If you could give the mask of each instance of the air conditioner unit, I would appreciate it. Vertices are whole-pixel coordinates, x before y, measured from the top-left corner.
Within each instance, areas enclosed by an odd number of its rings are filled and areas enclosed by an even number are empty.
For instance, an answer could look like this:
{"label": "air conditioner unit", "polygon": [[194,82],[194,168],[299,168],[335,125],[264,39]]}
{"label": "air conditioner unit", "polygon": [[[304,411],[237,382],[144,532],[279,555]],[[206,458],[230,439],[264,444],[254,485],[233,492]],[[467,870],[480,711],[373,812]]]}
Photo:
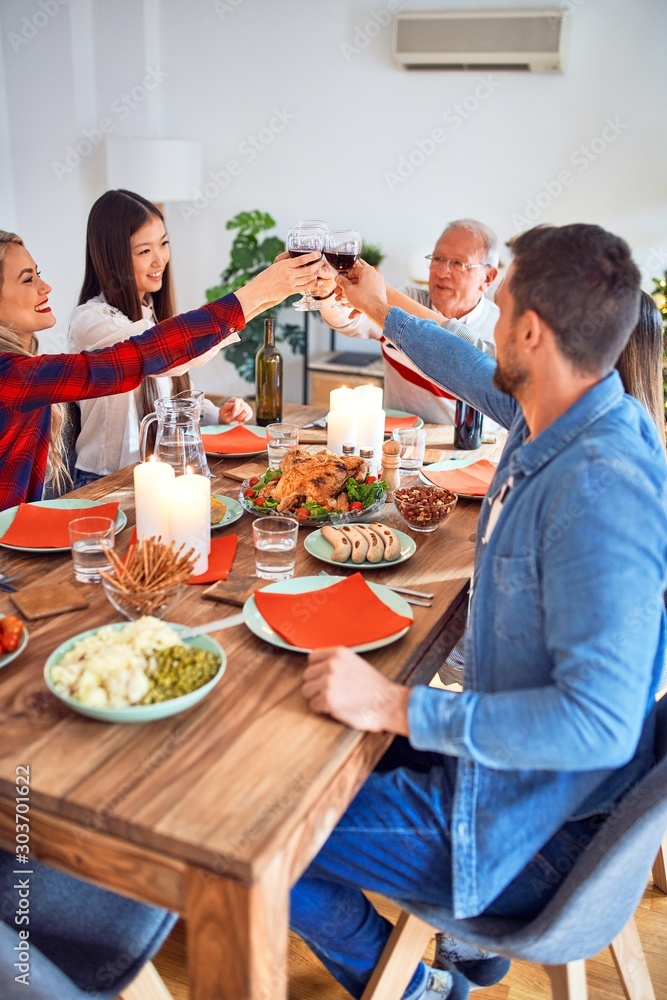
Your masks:
{"label": "air conditioner unit", "polygon": [[490,10],[401,12],[395,15],[393,45],[394,60],[400,68],[411,70],[518,70],[538,72],[558,72],[562,70],[562,56],[563,36],[566,14],[563,9],[513,10]]}

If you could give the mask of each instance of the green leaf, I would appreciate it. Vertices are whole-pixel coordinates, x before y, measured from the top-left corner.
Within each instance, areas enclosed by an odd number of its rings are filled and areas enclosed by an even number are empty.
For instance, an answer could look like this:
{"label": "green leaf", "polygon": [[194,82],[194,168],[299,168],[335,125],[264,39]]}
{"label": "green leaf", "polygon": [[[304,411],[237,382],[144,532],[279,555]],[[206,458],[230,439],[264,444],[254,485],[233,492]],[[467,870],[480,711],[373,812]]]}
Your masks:
{"label": "green leaf", "polygon": [[263,259],[268,263],[272,263],[276,256],[285,250],[285,242],[278,237],[272,236],[264,239],[260,246]]}

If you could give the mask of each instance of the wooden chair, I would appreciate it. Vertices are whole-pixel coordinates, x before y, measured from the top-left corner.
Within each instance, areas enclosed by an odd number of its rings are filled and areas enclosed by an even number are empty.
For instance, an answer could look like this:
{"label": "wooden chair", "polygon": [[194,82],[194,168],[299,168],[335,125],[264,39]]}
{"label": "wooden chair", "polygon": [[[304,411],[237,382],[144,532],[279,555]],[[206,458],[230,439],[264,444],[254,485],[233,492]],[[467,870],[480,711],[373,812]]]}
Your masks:
{"label": "wooden chair", "polygon": [[665,890],[665,870],[667,815],[667,697],[656,704],[655,764],[649,773],[625,796],[578,859],[550,902],[539,915],[530,921],[483,916],[457,921],[447,909],[402,901],[402,913],[363,996],[363,1000],[395,1000],[402,995],[435,929],[449,933],[462,941],[505,956],[542,964],[550,977],[553,1000],[586,1000],[585,960],[609,945],[627,1000],[656,1000],[633,916],[646,885],[648,858],[658,856],[654,870],[655,883]]}
{"label": "wooden chair", "polygon": [[143,968],[135,980],[127,986],[119,996],[118,1000],[173,1000],[173,998],[153,964],[149,962]]}

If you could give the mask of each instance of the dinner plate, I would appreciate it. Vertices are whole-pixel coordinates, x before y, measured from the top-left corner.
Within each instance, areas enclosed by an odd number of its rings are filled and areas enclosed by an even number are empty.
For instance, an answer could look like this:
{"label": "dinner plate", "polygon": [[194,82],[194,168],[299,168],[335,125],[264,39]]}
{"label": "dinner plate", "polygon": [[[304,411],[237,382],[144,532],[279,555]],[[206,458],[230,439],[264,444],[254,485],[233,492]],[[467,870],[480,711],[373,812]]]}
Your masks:
{"label": "dinner plate", "polygon": [[[0,655],[0,668],[5,667],[21,654],[28,644],[29,635],[27,630],[24,625],[24,630],[16,650],[6,653]],[[0,620],[6,616],[0,615]]]}
{"label": "dinner plate", "polygon": [[[211,637],[204,634],[185,640],[186,645],[209,651],[221,657],[221,664],[215,676],[201,687],[187,694],[169,700],[148,705],[137,705],[118,708],[106,708],[86,705],[74,698],[59,693],[50,676],[51,670],[75,643],[99,632],[99,627],[77,634],[56,648],[47,659],[44,669],[44,679],[51,693],[75,712],[100,721],[119,723],[137,723],[157,720],[181,713],[201,701],[220,681],[226,669],[226,655],[223,648]],[[118,630],[127,626],[129,622],[121,622],[101,627]],[[169,622],[176,632],[180,632],[185,626]]]}
{"label": "dinner plate", "polygon": [[359,520],[378,513],[383,507],[386,501],[386,492],[383,492],[381,498],[360,511],[356,510],[344,512],[334,511],[329,513],[312,516],[307,520],[303,521],[296,518],[293,512],[285,511],[278,512],[277,509],[256,507],[251,500],[244,496],[244,492],[248,487],[249,479],[243,481],[239,494],[239,500],[243,508],[255,517],[274,516],[288,517],[298,521],[299,527],[314,527],[321,525],[346,523],[352,518]]}
{"label": "dinner plate", "polygon": [[[307,535],[303,545],[309,553],[320,560],[340,568],[348,568],[358,570],[369,570],[390,568],[399,564],[410,558],[416,550],[416,543],[410,536],[399,530],[393,529],[400,543],[400,554],[395,560],[384,560],[374,563],[368,561],[358,564],[349,560],[343,563],[335,561],[330,557],[334,547],[323,537],[321,528]],[[353,528],[355,522],[348,522]]]}
{"label": "dinner plate", "polygon": [[[255,425],[244,424],[242,425],[210,425],[200,426],[201,435],[211,435],[224,433],[230,430],[235,426],[244,426],[248,431],[266,439],[266,428]],[[221,454],[217,452],[207,452],[207,454],[214,458],[237,458],[258,455],[267,451],[266,446],[257,450]]]}
{"label": "dinner plate", "polygon": [[[386,417],[390,417],[397,418],[413,416],[415,415],[407,411],[392,409],[385,409],[385,413]],[[409,429],[418,429],[424,427],[424,421],[421,417],[417,416],[416,423],[412,425]],[[385,436],[391,437],[391,432],[385,431]]]}
{"label": "dinner plate", "polygon": [[[69,551],[71,546],[42,548],[8,545],[2,541],[2,537],[11,525],[19,508],[15,505],[0,512],[0,546],[16,551],[40,554],[46,554]],[[51,500],[32,502],[29,506],[85,510],[102,505],[109,501],[98,501],[69,498],[60,498]],[[115,531],[118,535],[127,524],[127,518],[123,510],[119,506],[115,521]]]}
{"label": "dinner plate", "polygon": [[[480,460],[479,457],[470,457],[470,458],[446,460],[431,464],[425,467],[434,471],[451,471],[464,468]],[[457,496],[462,498],[481,501],[485,499],[486,493],[482,496],[453,491]],[[423,468],[419,473],[419,477],[426,485],[435,485],[424,475]],[[493,465],[497,467],[497,460],[488,459]]]}
{"label": "dinner plate", "polygon": [[239,520],[243,515],[244,510],[240,503],[236,500],[227,496],[213,493],[212,496],[226,505],[226,511],[221,521],[215,524],[211,524],[212,531],[225,527]]}
{"label": "dinner plate", "polygon": [[[243,606],[243,613],[246,625],[258,637],[278,647],[295,652],[308,653],[312,650],[294,646],[287,642],[272,629],[258,610],[254,596],[250,596]],[[346,578],[333,576],[324,577],[312,576],[294,578],[276,582],[262,588],[263,592],[300,594],[323,589]],[[402,597],[381,584],[367,583],[379,599],[397,614],[414,619],[412,609]],[[388,645],[399,639],[407,632],[409,625],[389,636],[371,642],[348,647],[354,652],[365,652]]]}

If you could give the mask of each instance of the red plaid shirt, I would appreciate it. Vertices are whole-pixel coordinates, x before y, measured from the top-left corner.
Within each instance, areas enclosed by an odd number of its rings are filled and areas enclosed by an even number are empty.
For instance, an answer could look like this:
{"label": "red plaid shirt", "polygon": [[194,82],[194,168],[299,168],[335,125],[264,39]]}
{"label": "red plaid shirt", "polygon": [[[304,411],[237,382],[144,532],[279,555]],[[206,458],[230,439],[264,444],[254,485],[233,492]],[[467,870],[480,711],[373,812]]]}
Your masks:
{"label": "red plaid shirt", "polygon": [[42,494],[50,435],[52,403],[69,402],[134,390],[148,375],[156,375],[206,352],[227,336],[244,328],[245,320],[240,304],[233,294],[198,309],[163,321],[141,335],[98,351],[29,357],[11,353],[0,353],[0,510],[28,501],[39,500]]}

